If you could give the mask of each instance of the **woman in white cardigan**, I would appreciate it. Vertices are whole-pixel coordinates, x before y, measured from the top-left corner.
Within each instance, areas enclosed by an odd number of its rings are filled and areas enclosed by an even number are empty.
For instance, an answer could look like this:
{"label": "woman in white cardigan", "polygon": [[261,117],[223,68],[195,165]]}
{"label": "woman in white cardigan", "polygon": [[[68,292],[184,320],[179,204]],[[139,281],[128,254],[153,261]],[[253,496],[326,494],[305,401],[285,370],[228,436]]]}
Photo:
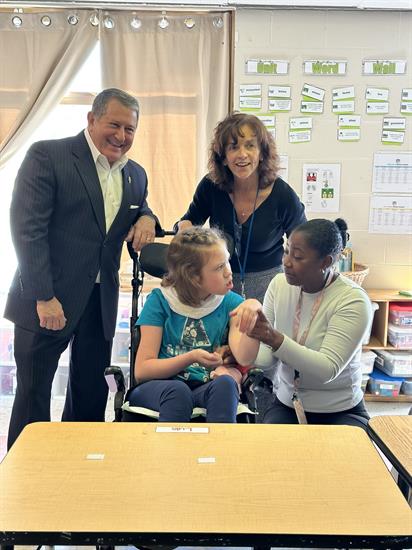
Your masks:
{"label": "woman in white cardigan", "polygon": [[273,404],[265,411],[263,423],[297,423],[346,424],[365,427],[369,417],[365,407],[361,387],[361,375],[360,357],[363,338],[372,316],[371,304],[366,292],[356,283],[334,271],[334,265],[346,243],[347,235],[347,224],[341,218],[334,222],[324,219],[315,219],[299,225],[291,234],[283,257],[284,273],[277,275],[271,282],[265,295],[263,309],[250,336],[260,340],[261,344],[256,364],[262,368],[270,368],[276,360],[280,359],[279,384]]}

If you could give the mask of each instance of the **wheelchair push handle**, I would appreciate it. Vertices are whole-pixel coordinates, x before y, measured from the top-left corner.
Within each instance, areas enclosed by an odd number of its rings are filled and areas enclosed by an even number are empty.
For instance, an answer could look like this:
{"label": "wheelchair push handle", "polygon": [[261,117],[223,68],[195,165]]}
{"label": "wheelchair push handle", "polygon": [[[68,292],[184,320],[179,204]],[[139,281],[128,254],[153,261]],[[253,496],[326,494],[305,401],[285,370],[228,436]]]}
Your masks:
{"label": "wheelchair push handle", "polygon": [[[163,238],[166,236],[174,236],[177,232],[173,230],[165,230],[162,228],[158,226],[156,226],[156,230],[155,237],[158,238]],[[133,249],[132,244],[131,242],[127,242],[127,247],[129,254],[129,255],[132,260],[136,260],[138,257],[138,253]]]}

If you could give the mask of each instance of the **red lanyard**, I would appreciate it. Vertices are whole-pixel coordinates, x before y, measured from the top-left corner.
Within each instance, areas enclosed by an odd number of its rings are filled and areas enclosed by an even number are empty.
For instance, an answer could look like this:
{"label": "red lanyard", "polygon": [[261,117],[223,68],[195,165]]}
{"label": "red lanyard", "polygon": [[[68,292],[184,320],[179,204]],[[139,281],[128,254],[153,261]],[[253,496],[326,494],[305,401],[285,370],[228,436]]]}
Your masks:
{"label": "red lanyard", "polygon": [[[322,302],[326,288],[332,283],[335,271],[331,270],[328,275],[324,287],[316,298],[312,308],[309,322],[298,342],[298,335],[301,319],[303,292],[301,287],[293,323],[293,329],[292,338],[301,345],[305,344],[312,322],[318,312]],[[294,374],[294,392],[292,396],[292,401],[300,424],[306,424],[307,422],[305,412],[302,404],[298,396],[299,371],[295,369]]]}

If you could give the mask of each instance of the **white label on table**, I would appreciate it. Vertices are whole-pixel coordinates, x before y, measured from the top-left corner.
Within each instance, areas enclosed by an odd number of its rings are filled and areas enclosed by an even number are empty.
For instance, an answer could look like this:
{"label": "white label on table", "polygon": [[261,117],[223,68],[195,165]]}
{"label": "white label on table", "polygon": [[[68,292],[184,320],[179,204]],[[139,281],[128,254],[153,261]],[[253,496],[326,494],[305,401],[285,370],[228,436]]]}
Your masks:
{"label": "white label on table", "polygon": [[199,457],[197,460],[199,464],[212,464],[216,463],[216,458],[214,457]]}
{"label": "white label on table", "polygon": [[160,427],[156,427],[156,432],[159,433],[208,433],[210,428],[206,427],[184,427],[162,426],[158,426]]}
{"label": "white label on table", "polygon": [[87,460],[103,460],[105,455],[101,453],[90,453],[92,454],[87,454],[86,457]]}

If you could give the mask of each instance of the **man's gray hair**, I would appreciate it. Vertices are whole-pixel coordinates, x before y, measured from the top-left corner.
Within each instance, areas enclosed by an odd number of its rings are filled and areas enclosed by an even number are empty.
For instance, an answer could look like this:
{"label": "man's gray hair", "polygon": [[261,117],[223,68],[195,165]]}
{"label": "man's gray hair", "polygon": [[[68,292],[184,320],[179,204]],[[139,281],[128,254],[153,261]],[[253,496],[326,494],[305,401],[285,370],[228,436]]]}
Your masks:
{"label": "man's gray hair", "polygon": [[107,105],[111,99],[115,99],[125,107],[135,111],[137,116],[137,121],[139,118],[139,104],[137,99],[131,95],[124,91],[116,88],[108,88],[99,93],[95,98],[92,105],[92,112],[96,118],[99,118],[105,114],[107,109]]}

